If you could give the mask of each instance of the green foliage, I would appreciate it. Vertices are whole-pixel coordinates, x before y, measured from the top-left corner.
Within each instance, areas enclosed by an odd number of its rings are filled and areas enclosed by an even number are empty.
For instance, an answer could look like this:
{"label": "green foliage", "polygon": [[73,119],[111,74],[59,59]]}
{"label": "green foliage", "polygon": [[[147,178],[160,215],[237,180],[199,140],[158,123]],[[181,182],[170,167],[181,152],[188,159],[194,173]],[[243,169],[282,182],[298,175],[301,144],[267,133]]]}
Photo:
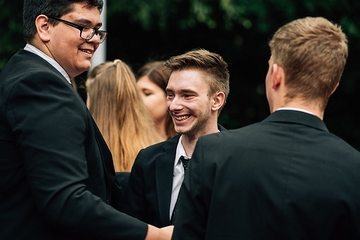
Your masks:
{"label": "green foliage", "polygon": [[19,48],[23,47],[25,43],[22,39],[22,0],[16,0],[10,1],[0,0],[0,25],[1,29],[0,30],[1,34],[0,41],[0,70],[2,69],[8,60]]}
{"label": "green foliage", "polygon": [[[231,92],[227,103],[220,116],[220,123],[229,128],[239,127],[262,119],[269,114],[268,106],[266,100],[263,81],[267,68],[266,62],[269,56],[267,41],[276,29],[288,22],[306,16],[322,16],[341,25],[349,40],[349,57],[342,81],[334,97],[330,99],[325,118],[331,131],[356,145],[360,148],[360,128],[356,129],[357,119],[353,114],[360,99],[357,94],[360,87],[360,70],[358,57],[360,53],[360,0],[157,0],[153,1],[143,0],[107,0],[107,13],[109,36],[107,40],[107,54],[110,59],[121,58],[129,63],[140,64],[155,53],[164,57],[179,53],[192,48],[203,47],[221,54],[228,63],[231,76]],[[0,0],[0,71],[12,55],[25,44],[22,35],[22,0]]]}
{"label": "green foliage", "polygon": [[326,16],[338,21],[343,27],[347,33],[353,37],[360,38],[359,27],[359,18],[356,13],[360,10],[359,2],[348,0],[321,0],[317,1],[311,0],[184,0],[159,0],[155,1],[135,0],[130,1],[124,0],[108,0],[108,16],[126,14],[130,18],[132,22],[139,24],[143,29],[147,30],[158,29],[162,31],[166,31],[170,28],[176,27],[181,30],[192,28],[200,24],[210,29],[217,29],[221,28],[231,30],[240,26],[246,29],[254,29],[260,33],[268,33],[279,26],[296,18],[307,16]]}
{"label": "green foliage", "polygon": [[[107,12],[109,17],[120,15],[127,15],[131,22],[140,26],[145,30],[159,30],[165,32],[173,28],[183,30],[194,28],[200,25],[212,30],[224,29],[230,31],[239,28],[251,30],[263,34],[267,34],[286,22],[290,21],[296,18],[311,15],[317,15],[326,16],[341,24],[350,39],[360,39],[360,19],[357,14],[360,9],[360,1],[346,0],[321,0],[317,1],[311,0],[158,0],[154,1],[140,0],[107,0]],[[18,0],[8,1],[0,0],[1,11],[0,18],[0,23],[2,36],[0,39],[0,70],[10,56],[18,49],[24,45],[22,38],[22,1]]]}

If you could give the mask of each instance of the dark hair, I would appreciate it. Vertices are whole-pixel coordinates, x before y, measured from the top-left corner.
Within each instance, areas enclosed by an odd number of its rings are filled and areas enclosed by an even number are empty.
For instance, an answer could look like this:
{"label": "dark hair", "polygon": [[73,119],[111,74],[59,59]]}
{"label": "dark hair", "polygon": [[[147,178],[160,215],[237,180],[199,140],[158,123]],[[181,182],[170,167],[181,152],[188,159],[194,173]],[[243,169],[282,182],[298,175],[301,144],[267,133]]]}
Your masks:
{"label": "dark hair", "polygon": [[144,76],[148,76],[150,80],[160,87],[160,88],[164,90],[164,93],[166,93],[165,91],[169,78],[170,74],[170,70],[165,67],[164,65],[165,61],[153,61],[147,63],[139,69],[137,75],[137,79],[138,79]]}
{"label": "dark hair", "polygon": [[[64,15],[72,11],[73,11],[73,3],[86,3],[90,7],[97,7],[101,13],[103,6],[103,0],[24,0],[23,13],[23,35],[26,42],[28,42],[32,40],[37,31],[36,29],[35,22],[36,18],[40,15],[43,14],[47,16],[57,17],[59,18]],[[55,25],[55,20],[49,20]]]}

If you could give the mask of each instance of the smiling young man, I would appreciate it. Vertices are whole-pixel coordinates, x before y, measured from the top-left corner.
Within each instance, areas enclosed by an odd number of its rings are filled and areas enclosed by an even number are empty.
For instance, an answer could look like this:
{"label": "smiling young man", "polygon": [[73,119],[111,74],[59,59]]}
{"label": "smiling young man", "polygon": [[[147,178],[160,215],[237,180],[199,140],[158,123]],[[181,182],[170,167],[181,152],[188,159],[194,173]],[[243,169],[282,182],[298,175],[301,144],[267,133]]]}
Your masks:
{"label": "smiling young man", "polygon": [[133,166],[128,183],[123,195],[121,210],[139,219],[159,227],[166,226],[173,222],[175,205],[184,176],[184,168],[180,159],[181,155],[190,160],[197,140],[201,136],[225,130],[216,122],[229,94],[229,74],[226,63],[221,56],[203,49],[190,51],[182,55],[171,57],[164,65],[172,71],[169,80],[166,90],[167,94],[167,106],[173,120],[175,129],[179,134],[173,138],[161,143],[153,145],[140,151]]}
{"label": "smiling young man", "polygon": [[117,210],[121,190],[116,180],[110,152],[87,108],[70,83],[70,79],[89,69],[91,65],[90,61],[99,44],[105,40],[106,32],[101,29],[100,13],[103,5],[102,0],[73,1],[63,0],[24,0],[24,37],[27,42],[26,46],[13,56],[2,71],[0,77],[0,221],[2,225],[0,229],[0,239],[170,239],[172,227],[164,229],[156,228],[122,213]]}

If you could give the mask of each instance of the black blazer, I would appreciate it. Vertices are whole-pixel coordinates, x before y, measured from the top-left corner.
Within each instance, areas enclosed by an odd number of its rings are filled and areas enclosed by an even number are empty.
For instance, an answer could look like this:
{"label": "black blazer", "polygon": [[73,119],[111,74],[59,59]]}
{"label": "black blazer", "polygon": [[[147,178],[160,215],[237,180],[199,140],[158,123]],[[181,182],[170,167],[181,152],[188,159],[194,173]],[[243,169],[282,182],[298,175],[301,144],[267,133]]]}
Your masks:
{"label": "black blazer", "polygon": [[[168,140],[148,147],[140,151],[133,165],[127,185],[122,196],[120,209],[124,212],[141,220],[158,227],[162,227],[171,225],[169,214],[170,210],[170,205],[172,190],[173,174],[173,170],[176,151],[177,146],[180,135],[176,135],[176,136]],[[222,131],[227,130],[219,125],[219,130]]]}
{"label": "black blazer", "polygon": [[208,136],[201,137],[198,141],[180,193],[179,210],[175,224],[173,239],[216,239],[289,240],[299,239],[306,240],[344,239],[351,240],[360,239],[360,153],[335,135],[329,133],[322,120],[312,115],[297,111],[281,110],[275,112],[262,122],[236,130],[231,130]]}
{"label": "black blazer", "polygon": [[84,103],[72,87],[60,73],[47,62],[38,56],[25,50],[21,50],[12,57],[1,73],[0,78],[0,211],[0,221],[2,225],[0,229],[0,239],[61,239],[65,238],[84,239],[144,239],[147,231],[147,225],[118,211],[113,207],[118,205],[121,190],[116,180],[111,155],[96,125],[88,111]]}

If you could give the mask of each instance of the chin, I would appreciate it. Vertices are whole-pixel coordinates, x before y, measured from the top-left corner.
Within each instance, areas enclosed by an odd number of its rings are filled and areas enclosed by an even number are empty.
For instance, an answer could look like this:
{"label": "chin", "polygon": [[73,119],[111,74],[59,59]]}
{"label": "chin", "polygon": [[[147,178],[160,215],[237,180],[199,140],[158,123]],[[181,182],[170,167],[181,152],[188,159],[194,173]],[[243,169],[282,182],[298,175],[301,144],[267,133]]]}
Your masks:
{"label": "chin", "polygon": [[84,64],[80,67],[78,68],[81,73],[87,71],[91,68],[91,62],[87,62],[89,63]]}
{"label": "chin", "polygon": [[182,134],[187,132],[182,128],[176,128],[175,126],[175,130],[178,134]]}

